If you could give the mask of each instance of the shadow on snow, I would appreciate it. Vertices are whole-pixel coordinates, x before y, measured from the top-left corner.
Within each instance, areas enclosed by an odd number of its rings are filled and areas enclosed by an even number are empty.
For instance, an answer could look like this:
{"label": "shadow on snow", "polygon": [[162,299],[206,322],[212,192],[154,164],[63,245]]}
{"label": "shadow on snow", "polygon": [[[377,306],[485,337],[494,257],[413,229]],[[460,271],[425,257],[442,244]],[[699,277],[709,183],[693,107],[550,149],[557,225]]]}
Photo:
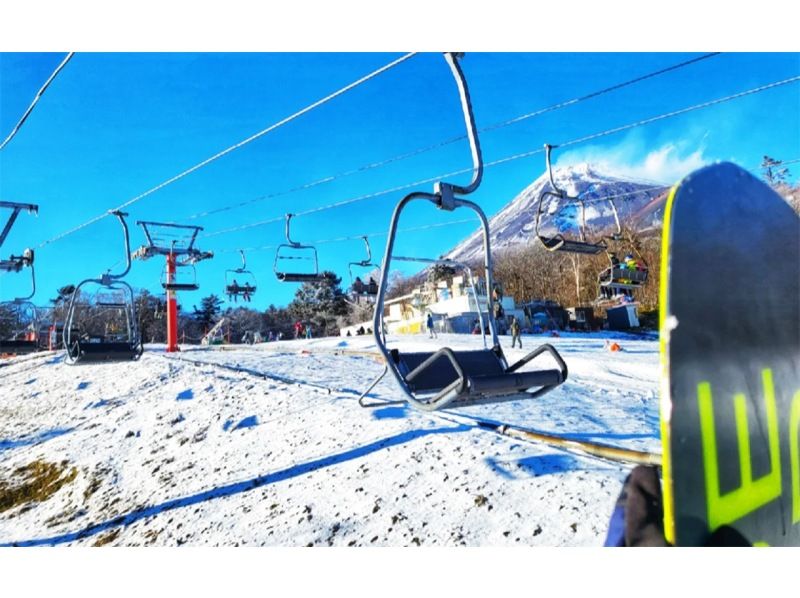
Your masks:
{"label": "shadow on snow", "polygon": [[54,428],[54,429],[41,432],[33,436],[24,436],[16,440],[0,440],[0,454],[4,451],[22,447],[36,445],[49,440],[72,432],[76,428]]}
{"label": "shadow on snow", "polygon": [[368,455],[387,448],[404,444],[426,436],[437,434],[449,434],[469,431],[474,427],[463,424],[451,427],[409,431],[342,452],[297,465],[275,472],[244,481],[233,483],[185,497],[169,500],[160,504],[142,508],[106,521],[89,526],[81,530],[47,538],[34,539],[0,544],[0,547],[55,545],[77,541],[115,528],[126,526],[147,518],[156,516],[167,511],[199,504],[208,501],[244,493],[257,488],[287,480]]}

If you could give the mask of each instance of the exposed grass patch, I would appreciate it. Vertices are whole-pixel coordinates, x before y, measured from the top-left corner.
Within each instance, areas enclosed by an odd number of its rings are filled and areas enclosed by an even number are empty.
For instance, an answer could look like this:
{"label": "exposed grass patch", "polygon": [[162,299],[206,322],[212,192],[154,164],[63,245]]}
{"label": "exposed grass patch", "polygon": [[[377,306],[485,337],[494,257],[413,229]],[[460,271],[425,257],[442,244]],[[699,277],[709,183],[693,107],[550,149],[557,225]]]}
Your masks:
{"label": "exposed grass patch", "polygon": [[59,464],[36,460],[13,471],[12,480],[8,482],[0,481],[0,513],[21,505],[36,502],[43,502],[47,500],[64,486],[75,480],[78,472],[76,467],[68,468],[68,461],[63,461]]}
{"label": "exposed grass patch", "polygon": [[101,536],[94,542],[93,546],[98,547],[103,546],[112,542],[118,537],[120,533],[120,529],[117,529]]}
{"label": "exposed grass patch", "polygon": [[90,499],[92,495],[98,491],[105,477],[111,471],[107,468],[98,466],[92,475],[89,483],[83,493],[84,505]]}

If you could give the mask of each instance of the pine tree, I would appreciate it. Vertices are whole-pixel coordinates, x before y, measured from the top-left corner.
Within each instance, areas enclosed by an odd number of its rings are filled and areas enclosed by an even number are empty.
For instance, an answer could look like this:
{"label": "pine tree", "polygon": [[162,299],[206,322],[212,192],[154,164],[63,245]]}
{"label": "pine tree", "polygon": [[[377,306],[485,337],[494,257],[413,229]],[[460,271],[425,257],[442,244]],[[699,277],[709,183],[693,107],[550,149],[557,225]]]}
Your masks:
{"label": "pine tree", "polygon": [[221,311],[222,299],[213,294],[202,299],[200,309],[195,308],[194,317],[195,321],[199,324],[205,332],[212,327]]}
{"label": "pine tree", "polygon": [[332,272],[324,272],[325,279],[320,282],[306,282],[295,292],[295,297],[289,306],[289,310],[293,317],[307,323],[311,323],[316,335],[320,336],[337,333],[337,317],[344,316],[348,313],[348,307],[344,293],[341,288],[341,279]]}
{"label": "pine tree", "polygon": [[782,162],[781,160],[777,160],[765,155],[762,160],[761,167],[764,179],[772,186],[787,182],[789,171],[787,167],[781,167]]}

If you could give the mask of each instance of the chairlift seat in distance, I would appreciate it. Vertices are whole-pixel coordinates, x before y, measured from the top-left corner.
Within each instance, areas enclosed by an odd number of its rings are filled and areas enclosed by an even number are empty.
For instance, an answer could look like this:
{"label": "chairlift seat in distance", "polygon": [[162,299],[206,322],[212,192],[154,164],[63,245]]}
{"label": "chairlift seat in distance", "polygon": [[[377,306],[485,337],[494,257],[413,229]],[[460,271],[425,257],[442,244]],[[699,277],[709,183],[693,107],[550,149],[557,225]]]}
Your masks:
{"label": "chairlift seat in distance", "polygon": [[246,266],[246,259],[243,250],[239,250],[242,261],[242,266],[238,268],[226,270],[225,275],[225,293],[230,296],[236,297],[245,295],[250,296],[255,295],[257,288],[257,282],[255,276]]}
{"label": "chairlift seat in distance", "polygon": [[227,285],[225,288],[226,294],[231,295],[240,295],[245,294],[252,295],[256,293],[257,287],[248,285]]}
{"label": "chairlift seat in distance", "polygon": [[328,275],[316,273],[290,273],[276,272],[277,279],[283,282],[323,282],[330,279]]}
{"label": "chairlift seat in distance", "polygon": [[602,244],[596,244],[566,239],[560,236],[554,237],[549,237],[539,236],[544,247],[549,251],[559,251],[591,255],[597,255],[606,249],[606,246]]}
{"label": "chairlift seat in distance", "polygon": [[171,283],[163,282],[162,285],[163,289],[167,291],[194,291],[199,290],[199,285],[196,283]]}
{"label": "chairlift seat in distance", "polygon": [[636,289],[642,286],[646,283],[648,275],[648,270],[638,270],[616,267],[611,269],[609,278],[607,271],[603,273],[603,277],[600,283],[601,287],[621,289]]}

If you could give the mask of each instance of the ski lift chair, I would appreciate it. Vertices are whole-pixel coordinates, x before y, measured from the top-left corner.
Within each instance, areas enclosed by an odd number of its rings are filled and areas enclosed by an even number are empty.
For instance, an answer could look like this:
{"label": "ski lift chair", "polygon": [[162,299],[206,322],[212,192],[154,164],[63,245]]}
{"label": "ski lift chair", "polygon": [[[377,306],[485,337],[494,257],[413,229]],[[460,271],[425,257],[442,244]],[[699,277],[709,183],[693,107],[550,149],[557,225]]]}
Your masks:
{"label": "ski lift chair", "polygon": [[[38,350],[38,319],[36,307],[30,301],[36,290],[34,267],[34,249],[25,249],[20,256],[11,255],[8,260],[0,260],[0,272],[8,272],[19,273],[26,267],[30,268],[31,276],[31,291],[27,296],[13,299],[2,304],[12,312],[10,327],[12,333],[0,339],[0,354],[9,354],[16,355],[32,353]],[[11,209],[11,214],[0,232],[0,246],[1,248],[20,212],[24,210],[34,214],[38,214],[38,206],[33,204],[26,204],[1,201],[0,208]],[[21,315],[27,311],[30,317],[26,318]],[[29,324],[23,324],[27,318]]]}
{"label": "ski lift chair", "polygon": [[0,337],[0,355],[21,355],[33,353],[39,350],[39,324],[38,311],[35,305],[29,301],[31,296],[12,300],[1,305],[12,312],[8,320],[11,334],[6,334]]}
{"label": "ski lift chair", "polygon": [[372,263],[371,249],[366,235],[362,237],[365,244],[367,255],[366,259],[356,262],[350,262],[348,265],[351,283],[351,290],[356,295],[376,296],[378,291],[378,284],[371,276],[368,283],[364,283],[362,279],[358,276],[354,276],[353,267],[362,268],[371,268],[372,270],[379,269],[378,265]]}
{"label": "ski lift chair", "polygon": [[[174,278],[170,282],[170,278],[167,266],[162,270],[161,281],[161,286],[166,291],[180,292],[185,291],[195,291],[200,288],[197,280],[196,269],[193,263],[176,261]],[[181,280],[178,280],[178,274],[179,269],[185,269],[186,275],[181,275]]]}
{"label": "ski lift chair", "polygon": [[[551,163],[551,151],[554,146],[545,143],[547,170],[552,190],[547,188],[539,196],[535,225],[535,233],[545,249],[552,252],[558,251],[582,254],[595,255],[607,249],[606,244],[602,241],[593,243],[586,240],[586,210],[584,202],[580,197],[571,197],[563,190],[558,188],[554,180]],[[581,215],[580,240],[569,239],[559,232],[549,237],[540,231],[541,219],[545,197],[554,197],[560,202],[578,203]],[[611,202],[612,210],[619,229],[618,215],[612,200]]]}
{"label": "ski lift chair", "polygon": [[[600,295],[595,303],[600,304],[622,295],[631,295],[633,291],[643,286],[647,283],[649,267],[634,243],[632,239],[627,239],[628,245],[631,250],[630,255],[636,254],[639,267],[632,269],[617,260],[617,264],[612,261],[611,266],[599,274]],[[626,242],[626,240],[619,227],[617,232],[607,238],[612,243]],[[622,252],[617,250],[616,255]],[[609,253],[610,260],[613,254]]]}
{"label": "ski lift chair", "polygon": [[[292,240],[290,236],[290,221],[295,215],[287,212],[285,223],[285,234],[287,242],[278,246],[274,262],[273,269],[278,280],[282,282],[322,282],[328,280],[329,276],[324,274],[319,273],[317,252],[315,247],[311,245],[303,245],[298,242]],[[313,272],[292,272],[280,267],[281,262],[292,260],[313,261]],[[306,251],[306,255],[301,254]]]}
{"label": "ski lift chair", "polygon": [[[442,182],[435,184],[434,193],[413,192],[402,199],[395,209],[390,223],[374,317],[373,327],[376,343],[385,360],[385,370],[358,399],[362,407],[386,406],[386,402],[367,402],[366,397],[387,372],[391,372],[408,403],[424,411],[539,397],[555,388],[567,380],[568,368],[554,347],[544,344],[513,364],[509,364],[500,345],[493,313],[493,297],[488,293],[486,318],[492,345],[487,345],[487,335],[480,317],[484,348],[476,350],[459,350],[443,347],[435,351],[407,352],[387,347],[384,319],[385,297],[392,260],[416,261],[460,267],[466,271],[471,282],[471,273],[466,265],[447,259],[431,260],[394,256],[394,246],[400,214],[410,202],[425,199],[446,212],[465,207],[473,210],[479,218],[483,231],[486,289],[492,289],[493,269],[491,253],[489,224],[483,211],[477,204],[455,196],[469,194],[478,188],[482,176],[483,164],[473,115],[465,80],[455,53],[445,53],[446,58],[459,89],[473,160],[473,178],[470,184],[464,187]],[[556,363],[556,368],[522,371],[523,367],[544,353],[548,353]]]}
{"label": "ski lift chair", "polygon": [[[255,294],[257,287],[256,279],[253,273],[246,269],[246,261],[244,253],[241,249],[240,251],[242,262],[242,267],[225,271],[225,293],[230,297],[237,297],[245,295],[249,297]],[[243,278],[244,283],[240,284],[235,277]]]}
{"label": "ski lift chair", "polygon": [[[201,251],[194,246],[197,234],[204,229],[198,226],[146,221],[137,221],[145,234],[146,244],[141,247],[133,254],[133,258],[146,259],[158,255],[166,256],[175,265],[175,272],[171,278],[168,265],[162,270],[161,281],[162,288],[168,292],[195,291],[200,288],[197,280],[195,264],[200,261],[212,258],[214,253]],[[187,273],[181,280],[177,280],[177,271],[183,267]]]}
{"label": "ski lift chair", "polygon": [[[138,328],[133,289],[122,278],[127,275],[131,267],[128,229],[124,217],[128,215],[120,211],[110,212],[116,216],[122,227],[124,236],[126,263],[126,269],[119,274],[104,273],[99,279],[87,279],[78,284],[72,293],[64,326],[63,336],[66,353],[65,360],[67,364],[132,361],[140,358],[143,352],[143,345]],[[85,313],[78,315],[78,309],[81,305],[88,311],[111,308],[122,312],[125,318],[124,341],[110,340],[104,335],[90,333],[81,327],[87,318]],[[100,289],[97,299],[93,302],[81,303],[81,288],[89,284],[99,285]]]}

